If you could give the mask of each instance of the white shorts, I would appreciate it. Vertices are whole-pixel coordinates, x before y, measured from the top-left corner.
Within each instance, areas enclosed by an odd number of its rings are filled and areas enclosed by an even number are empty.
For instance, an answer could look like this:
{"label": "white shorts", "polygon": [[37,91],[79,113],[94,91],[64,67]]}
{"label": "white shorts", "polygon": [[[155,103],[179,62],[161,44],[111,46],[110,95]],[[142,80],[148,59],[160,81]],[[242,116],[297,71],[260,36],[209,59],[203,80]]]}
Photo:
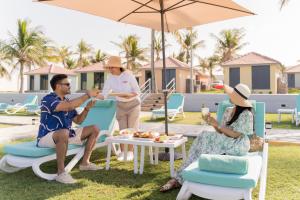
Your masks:
{"label": "white shorts", "polygon": [[[50,132],[46,135],[41,138],[40,139],[38,143],[38,147],[44,147],[55,148],[56,146],[56,145],[53,139],[53,134],[55,131],[51,132]],[[79,128],[78,127],[75,131],[75,136],[73,137],[69,137],[68,142],[68,144],[72,144],[81,145],[85,142],[81,140],[82,130],[83,132],[83,127]]]}

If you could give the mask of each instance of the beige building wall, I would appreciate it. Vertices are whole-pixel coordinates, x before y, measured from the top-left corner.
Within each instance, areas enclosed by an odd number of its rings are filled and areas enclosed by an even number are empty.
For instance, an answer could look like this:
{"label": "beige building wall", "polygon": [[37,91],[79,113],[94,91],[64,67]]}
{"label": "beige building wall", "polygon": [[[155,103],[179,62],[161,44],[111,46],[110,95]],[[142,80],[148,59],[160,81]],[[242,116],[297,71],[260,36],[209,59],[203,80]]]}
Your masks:
{"label": "beige building wall", "polygon": [[240,67],[240,82],[247,85],[250,89],[251,91],[252,89],[252,67],[249,65],[245,66]]}
{"label": "beige building wall", "polygon": [[296,88],[300,88],[300,73],[295,73],[295,86]]}
{"label": "beige building wall", "polygon": [[181,93],[185,93],[186,91],[186,79],[190,78],[190,71],[188,70],[178,70],[177,68],[176,75],[176,91]]}
{"label": "beige building wall", "polygon": [[[244,65],[240,67],[240,82],[245,84],[249,86],[253,93],[263,93],[267,94],[271,92],[272,94],[276,94],[277,92],[277,78],[280,77],[281,77],[281,72],[279,64],[274,64],[270,65],[270,89],[264,90],[253,90],[252,87],[252,65],[248,65],[246,66]],[[224,67],[223,69],[224,75],[224,83],[228,85],[229,85],[229,70],[231,67]],[[236,67],[232,67],[232,68],[234,68],[238,67],[237,65]]]}

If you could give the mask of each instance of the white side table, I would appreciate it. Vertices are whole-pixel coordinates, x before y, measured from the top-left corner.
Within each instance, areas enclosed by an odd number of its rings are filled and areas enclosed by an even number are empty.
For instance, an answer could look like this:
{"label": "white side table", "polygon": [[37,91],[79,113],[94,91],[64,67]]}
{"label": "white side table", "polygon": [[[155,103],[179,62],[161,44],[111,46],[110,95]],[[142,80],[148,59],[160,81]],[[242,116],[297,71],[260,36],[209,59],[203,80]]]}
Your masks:
{"label": "white side table", "polygon": [[285,109],[281,108],[277,110],[278,116],[278,123],[282,122],[281,121],[281,114],[291,114],[292,116],[292,123],[294,123],[295,113],[295,109]]}
{"label": "white side table", "polygon": [[[126,138],[117,136],[111,137],[107,138],[108,145],[107,154],[106,165],[106,169],[107,171],[110,167],[110,162],[112,146],[113,143],[129,144],[134,146],[134,174],[143,174],[144,167],[145,147],[149,147],[150,161],[151,164],[156,163],[154,164],[158,164],[158,156],[159,148],[169,148],[170,150],[170,172],[171,178],[175,176],[174,164],[174,160],[175,148],[182,146],[182,152],[183,160],[184,162],[186,158],[186,154],[185,143],[189,140],[185,137],[177,140],[170,140],[163,143],[157,143],[152,140],[148,139],[142,139],[131,137],[133,138]],[[141,150],[140,161],[140,167],[138,167],[138,146],[140,146]],[[155,160],[153,163],[153,156],[152,147],[156,148],[155,149],[154,156],[155,156]]]}

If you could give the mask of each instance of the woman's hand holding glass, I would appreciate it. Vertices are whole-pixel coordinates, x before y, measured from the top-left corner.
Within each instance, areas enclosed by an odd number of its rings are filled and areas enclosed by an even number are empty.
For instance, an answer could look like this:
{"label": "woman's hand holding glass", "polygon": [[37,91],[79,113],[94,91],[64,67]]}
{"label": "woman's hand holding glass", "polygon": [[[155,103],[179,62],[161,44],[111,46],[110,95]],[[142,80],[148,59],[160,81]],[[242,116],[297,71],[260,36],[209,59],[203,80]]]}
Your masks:
{"label": "woman's hand holding glass", "polygon": [[210,114],[209,112],[207,119],[207,123],[212,126],[219,132],[222,132],[219,130],[219,126],[218,123],[216,119],[210,115]]}

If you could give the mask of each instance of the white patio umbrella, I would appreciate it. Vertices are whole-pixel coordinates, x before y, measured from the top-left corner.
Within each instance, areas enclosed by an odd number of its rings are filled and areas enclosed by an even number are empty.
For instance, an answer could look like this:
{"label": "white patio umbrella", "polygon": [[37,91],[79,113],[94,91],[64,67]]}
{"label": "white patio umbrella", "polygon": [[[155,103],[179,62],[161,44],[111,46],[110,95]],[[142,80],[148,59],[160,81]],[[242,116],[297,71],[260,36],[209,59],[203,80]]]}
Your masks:
{"label": "white patio umbrella", "polygon": [[239,17],[253,15],[254,13],[232,1],[233,0],[36,0],[36,1],[52,5],[79,11],[106,18],[123,23],[137,25],[161,31],[162,37],[162,45],[163,49],[162,53],[163,57],[163,82],[165,98],[164,97],[165,111],[165,133],[168,134],[167,107],[166,99],[167,97],[166,84],[165,43],[164,31],[168,32],[183,28],[187,28],[203,24]]}

